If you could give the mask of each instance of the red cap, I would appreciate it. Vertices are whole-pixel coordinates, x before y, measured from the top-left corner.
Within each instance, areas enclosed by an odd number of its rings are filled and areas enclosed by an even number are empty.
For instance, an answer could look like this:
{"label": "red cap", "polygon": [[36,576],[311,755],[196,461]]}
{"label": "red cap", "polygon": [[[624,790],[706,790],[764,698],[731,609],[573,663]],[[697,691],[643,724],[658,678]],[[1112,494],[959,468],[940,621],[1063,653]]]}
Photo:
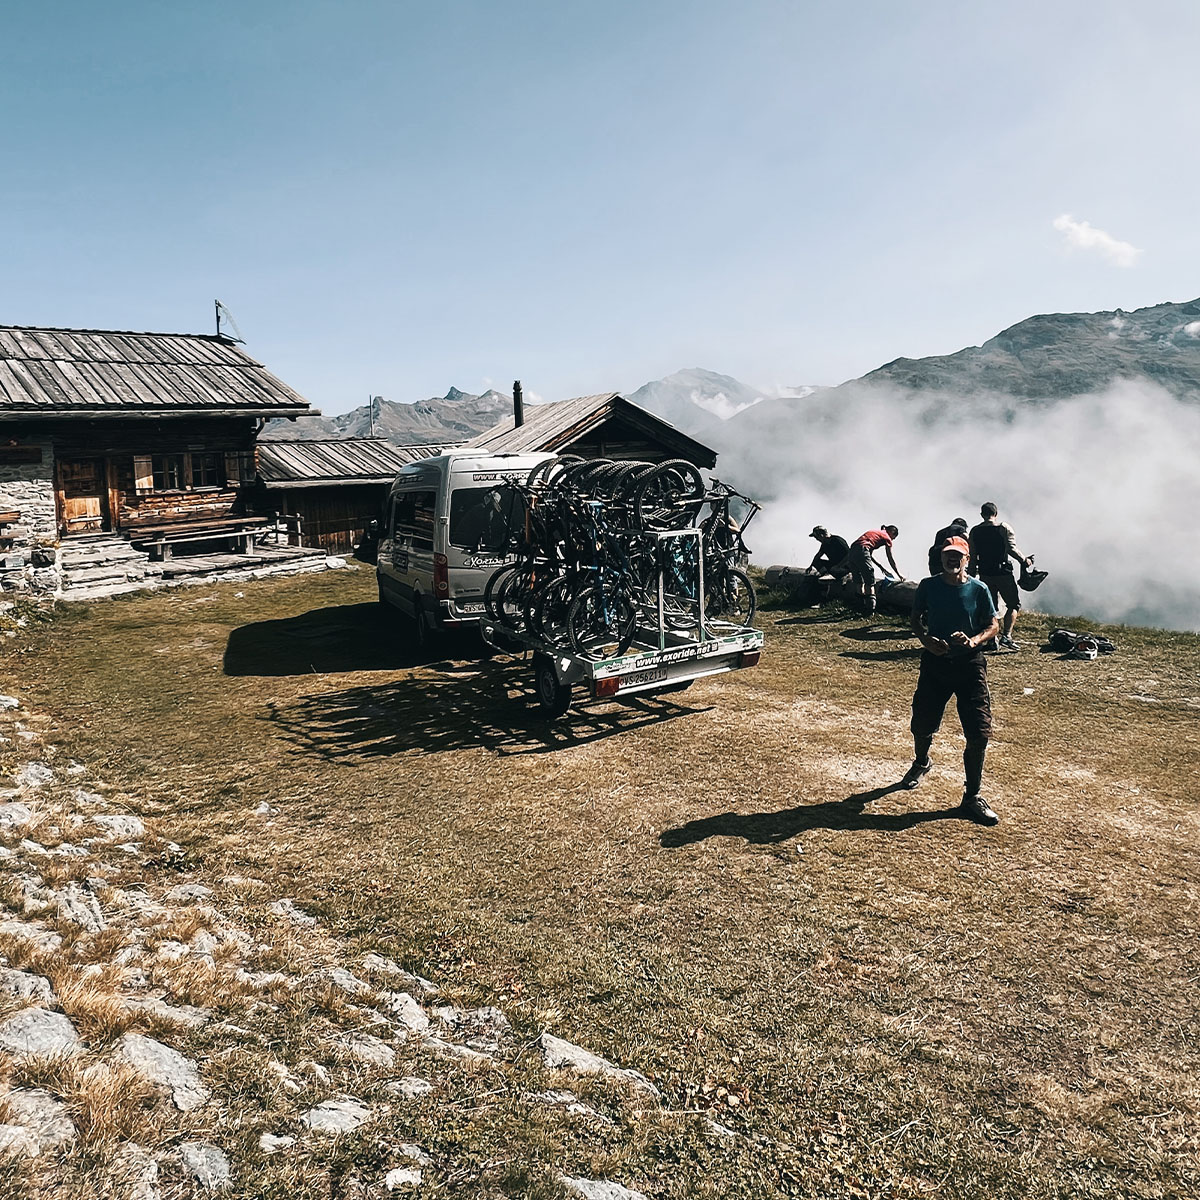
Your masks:
{"label": "red cap", "polygon": [[956,551],[968,557],[970,552],[968,542],[964,539],[960,537],[952,537],[945,542],[941,547],[941,552],[950,551]]}

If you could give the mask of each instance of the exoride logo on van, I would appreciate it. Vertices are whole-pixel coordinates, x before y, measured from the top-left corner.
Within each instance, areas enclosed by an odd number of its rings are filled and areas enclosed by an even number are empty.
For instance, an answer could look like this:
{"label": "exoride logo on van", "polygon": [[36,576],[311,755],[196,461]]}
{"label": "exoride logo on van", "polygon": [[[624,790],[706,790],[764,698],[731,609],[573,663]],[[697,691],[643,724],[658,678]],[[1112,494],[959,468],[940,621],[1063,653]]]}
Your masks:
{"label": "exoride logo on van", "polygon": [[471,477],[473,482],[512,482],[518,477],[512,473],[490,472],[474,472]]}

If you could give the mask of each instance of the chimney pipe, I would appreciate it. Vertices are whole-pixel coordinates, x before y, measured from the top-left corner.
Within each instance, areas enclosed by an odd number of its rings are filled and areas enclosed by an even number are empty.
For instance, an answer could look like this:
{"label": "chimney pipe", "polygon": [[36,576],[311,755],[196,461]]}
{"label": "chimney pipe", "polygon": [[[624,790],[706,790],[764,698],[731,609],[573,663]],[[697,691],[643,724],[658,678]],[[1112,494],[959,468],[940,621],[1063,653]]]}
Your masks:
{"label": "chimney pipe", "polygon": [[513,386],[514,428],[520,428],[524,423],[524,411],[522,386],[520,380],[515,380]]}

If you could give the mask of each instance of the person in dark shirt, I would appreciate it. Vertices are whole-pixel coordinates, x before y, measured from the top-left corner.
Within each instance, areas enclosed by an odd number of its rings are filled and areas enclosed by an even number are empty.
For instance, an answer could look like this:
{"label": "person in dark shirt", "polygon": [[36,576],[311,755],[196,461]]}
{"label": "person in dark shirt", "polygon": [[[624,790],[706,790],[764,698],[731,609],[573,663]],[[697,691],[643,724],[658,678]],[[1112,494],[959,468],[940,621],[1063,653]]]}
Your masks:
{"label": "person in dark shirt", "polygon": [[936,576],[942,574],[941,549],[949,539],[956,537],[967,539],[968,535],[968,523],[966,518],[956,517],[948,526],[941,529],[936,533],[928,552],[929,576]]}
{"label": "person in dark shirt", "polygon": [[966,743],[963,756],[965,781],[961,810],[966,817],[985,825],[995,825],[999,818],[980,794],[984,761],[992,722],[986,658],[981,647],[997,634],[998,623],[989,588],[966,574],[970,547],[964,539],[955,536],[941,549],[942,573],[919,581],[914,601],[911,628],[923,646],[918,681],[912,703],[911,731],[914,741],[914,761],[899,785],[906,789],[916,788],[931,767],[930,750],[949,699],[953,694]]}
{"label": "person in dark shirt", "polygon": [[1011,636],[1016,618],[1021,608],[1020,592],[1013,574],[1011,559],[1015,559],[1028,569],[1034,561],[1017,548],[1013,528],[998,518],[998,508],[994,502],[984,502],[981,508],[982,522],[970,529],[969,540],[971,555],[968,567],[968,573],[979,578],[991,593],[994,606],[1003,598],[1005,606],[999,643],[1008,650],[1015,651],[1020,648]]}
{"label": "person in dark shirt", "polygon": [[840,576],[846,573],[848,569],[846,562],[849,552],[849,545],[845,539],[837,535],[831,535],[825,527],[815,526],[809,536],[820,541],[820,548],[809,566],[820,574]]}

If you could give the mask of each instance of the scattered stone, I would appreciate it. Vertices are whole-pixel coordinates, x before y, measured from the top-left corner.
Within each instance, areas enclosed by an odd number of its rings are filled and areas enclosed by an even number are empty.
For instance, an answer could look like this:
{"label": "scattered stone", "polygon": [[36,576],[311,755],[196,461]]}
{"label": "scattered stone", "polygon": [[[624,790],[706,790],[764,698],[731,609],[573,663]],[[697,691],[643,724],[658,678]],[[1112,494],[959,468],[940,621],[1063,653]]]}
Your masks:
{"label": "scattered stone", "polygon": [[14,775],[14,781],[19,788],[34,790],[41,788],[54,779],[54,773],[51,767],[43,762],[29,762]]}
{"label": "scattered stone", "polygon": [[63,938],[59,935],[26,921],[11,919],[0,922],[0,934],[24,939],[32,943],[37,950],[43,952],[51,952],[61,947]]}
{"label": "scattered stone", "polygon": [[414,1168],[395,1168],[387,1173],[384,1179],[384,1186],[389,1192],[402,1188],[419,1186],[422,1180],[422,1171]]}
{"label": "scattered stone", "polygon": [[254,815],[265,816],[278,814],[280,810],[276,807],[272,806],[267,802],[263,800],[253,811]]}
{"label": "scattered stone", "polygon": [[553,1089],[539,1093],[533,1093],[531,1098],[564,1109],[568,1114],[586,1117],[608,1126],[616,1125],[614,1121],[590,1105],[580,1100],[574,1092],[563,1089]]}
{"label": "scattered stone", "polygon": [[422,1045],[426,1048],[445,1057],[450,1057],[469,1062],[494,1062],[491,1055],[471,1049],[465,1046],[454,1044],[432,1035],[426,1035],[422,1040]]}
{"label": "scattered stone", "polygon": [[17,999],[48,1006],[57,1004],[57,998],[48,979],[24,971],[6,967],[0,967],[0,994]]}
{"label": "scattered stone", "polygon": [[124,814],[120,815],[108,814],[96,814],[92,818],[94,824],[104,831],[110,840],[121,839],[126,842],[131,842],[136,839],[142,839],[145,835],[145,828],[143,822],[135,816]]}
{"label": "scattered stone", "polygon": [[75,1127],[67,1115],[66,1106],[41,1088],[16,1089],[4,1097],[8,1109],[10,1121],[26,1129],[34,1140],[39,1151],[50,1151],[73,1143],[78,1135]]}
{"label": "scattered stone", "polygon": [[[84,881],[84,886],[94,893],[102,890],[106,890],[111,886],[108,880],[101,876],[88,876]],[[82,853],[87,853],[81,848],[76,848]]]}
{"label": "scattered stone", "polygon": [[238,968],[234,977],[237,982],[258,990],[264,990],[273,986],[289,983],[289,976],[279,972],[252,972],[242,968]]}
{"label": "scattered stone", "polygon": [[422,1033],[429,1028],[430,1020],[418,1002],[407,992],[393,992],[384,994],[384,1008],[390,1013],[406,1028],[415,1032]]}
{"label": "scattered stone", "polygon": [[337,1044],[353,1059],[364,1064],[388,1068],[394,1065],[396,1057],[396,1051],[380,1039],[372,1035],[358,1032],[352,1032],[341,1035],[337,1040]]}
{"label": "scattered stone", "polygon": [[[86,790],[82,788],[76,788],[72,795],[73,802],[78,805],[91,806],[102,806],[106,803],[105,798],[98,793]],[[81,771],[85,768],[80,767]]]}
{"label": "scattered stone", "polygon": [[179,885],[170,889],[165,895],[165,901],[176,903],[188,903],[209,898],[213,895],[212,889],[197,883]]}
{"label": "scattered stone", "polygon": [[67,857],[67,856],[76,857],[87,856],[88,852],[84,847],[67,842],[63,842],[49,852],[53,855]]}
{"label": "scattered stone", "polygon": [[432,1092],[433,1086],[430,1082],[422,1078],[413,1076],[409,1076],[390,1081],[383,1086],[383,1091],[390,1096],[411,1100],[418,1099]]}
{"label": "scattered stone", "polygon": [[63,1014],[32,1006],[22,1010],[0,1022],[0,1048],[16,1055],[35,1055],[74,1054],[83,1048],[71,1021]]}
{"label": "scattered stone", "polygon": [[23,1155],[29,1157],[36,1157],[39,1152],[37,1143],[30,1131],[19,1125],[0,1124],[0,1154],[14,1155]]}
{"label": "scattered stone", "polygon": [[368,973],[386,976],[403,985],[409,990],[424,996],[431,996],[437,994],[439,989],[431,981],[405,970],[393,961],[377,954],[369,953],[364,958],[362,966]]}
{"label": "scattered stone", "polygon": [[25,853],[41,857],[49,856],[49,851],[41,843],[28,839],[23,839],[20,844],[20,847]]}
{"label": "scattered stone", "polygon": [[332,987],[351,996],[360,997],[374,996],[374,991],[370,986],[342,967],[326,968],[313,970],[301,978],[300,985],[312,990]]}
{"label": "scattered stone", "polygon": [[287,1135],[278,1136],[267,1133],[260,1135],[259,1147],[264,1153],[271,1154],[287,1148],[295,1144],[297,1138]]}
{"label": "scattered stone", "polygon": [[89,932],[96,933],[108,927],[95,896],[81,890],[74,882],[57,894],[57,905],[59,916],[64,920],[77,925]]}
{"label": "scattered stone", "polygon": [[330,1076],[328,1070],[322,1065],[310,1060],[308,1060],[298,1065],[298,1070],[308,1071],[321,1085],[328,1086],[330,1082]]}
{"label": "scattered stone", "polygon": [[185,1142],[180,1145],[179,1152],[181,1162],[185,1170],[205,1189],[211,1192],[221,1191],[229,1187],[231,1178],[229,1161],[225,1154],[218,1148],[209,1144],[200,1142]]}
{"label": "scattered stone", "polygon": [[466,1011],[454,1006],[440,1006],[434,1010],[436,1016],[465,1039],[468,1045],[477,1049],[496,1049],[504,1038],[511,1033],[511,1025],[504,1013],[495,1007],[488,1006]]}
{"label": "scattered stone", "polygon": [[9,830],[22,827],[30,823],[33,818],[32,810],[22,802],[13,801],[0,804],[0,830]]}
{"label": "scattered stone", "polygon": [[705,1124],[708,1131],[713,1134],[725,1140],[736,1139],[738,1135],[735,1131],[711,1118],[706,1118]]}
{"label": "scattered stone", "polygon": [[136,855],[140,853],[140,844],[127,842],[116,846],[115,849],[128,855]]}
{"label": "scattered stone", "polygon": [[400,1154],[424,1167],[432,1166],[433,1160],[422,1147],[414,1143],[401,1143],[396,1148]]}
{"label": "scattered stone", "polygon": [[8,711],[18,709],[21,707],[19,700],[13,696],[7,695],[0,695],[0,711]]}
{"label": "scattered stone", "polygon": [[129,1063],[140,1074],[155,1086],[171,1094],[174,1105],[181,1111],[189,1111],[206,1103],[211,1093],[201,1080],[194,1063],[175,1050],[154,1039],[128,1032],[119,1041],[114,1049],[114,1057]]}
{"label": "scattered stone", "polygon": [[68,775],[77,776],[86,774],[87,770],[86,766],[75,760],[70,760],[68,764],[67,771]]}
{"label": "scattered stone", "polygon": [[123,1190],[115,1192],[125,1200],[160,1200],[156,1185],[158,1174],[157,1162],[144,1148],[135,1143],[126,1143],[114,1158],[108,1176],[112,1183]]}
{"label": "scattered stone", "polygon": [[340,1095],[328,1099],[302,1115],[300,1119],[312,1131],[333,1134],[351,1132],[370,1120],[372,1114],[369,1108],[356,1098],[348,1095]]}
{"label": "scattered stone", "polygon": [[212,1017],[212,1012],[205,1008],[188,1005],[173,1005],[157,997],[126,999],[125,1006],[128,1010],[143,1013],[158,1020],[184,1028],[195,1029],[204,1026]]}
{"label": "scattered stone", "polygon": [[582,1200],[647,1200],[645,1194],[610,1181],[591,1180],[580,1177],[559,1176],[559,1181],[571,1195],[578,1197]]}
{"label": "scattered stone", "polygon": [[317,925],[318,919],[298,908],[290,898],[284,898],[273,903],[270,907],[270,911],[291,921],[295,924],[306,927],[311,927]]}
{"label": "scattered stone", "polygon": [[640,1089],[648,1092],[657,1098],[659,1094],[658,1089],[642,1074],[634,1070],[621,1068],[602,1057],[543,1031],[539,1038],[537,1044],[545,1064],[552,1069],[565,1068],[586,1075],[596,1074],[628,1081]]}
{"label": "scattered stone", "polygon": [[189,951],[187,946],[183,943],[173,939],[169,939],[161,942],[156,951],[156,957],[165,961],[178,961],[188,957]]}

